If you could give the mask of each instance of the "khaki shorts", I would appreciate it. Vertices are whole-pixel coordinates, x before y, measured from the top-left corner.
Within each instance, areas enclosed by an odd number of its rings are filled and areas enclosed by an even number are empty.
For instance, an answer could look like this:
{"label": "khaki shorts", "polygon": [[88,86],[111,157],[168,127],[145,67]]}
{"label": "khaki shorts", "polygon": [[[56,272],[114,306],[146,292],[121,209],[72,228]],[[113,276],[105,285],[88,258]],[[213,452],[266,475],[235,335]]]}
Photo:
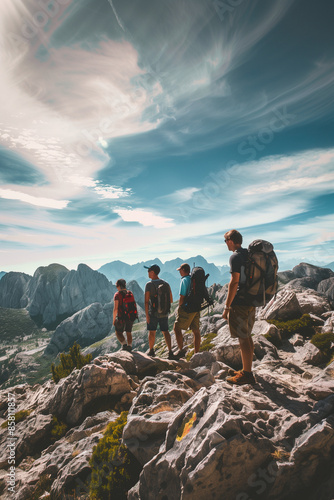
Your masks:
{"label": "khaki shorts", "polygon": [[178,327],[182,330],[189,330],[187,329],[195,330],[199,330],[200,321],[200,312],[196,312],[188,313],[181,307],[183,306],[179,306],[176,312],[176,320],[174,324],[174,326]]}
{"label": "khaki shorts", "polygon": [[255,320],[255,307],[251,306],[246,306],[234,305],[230,310],[228,317],[228,322],[230,330],[231,337],[236,338],[247,338],[251,336],[251,334]]}

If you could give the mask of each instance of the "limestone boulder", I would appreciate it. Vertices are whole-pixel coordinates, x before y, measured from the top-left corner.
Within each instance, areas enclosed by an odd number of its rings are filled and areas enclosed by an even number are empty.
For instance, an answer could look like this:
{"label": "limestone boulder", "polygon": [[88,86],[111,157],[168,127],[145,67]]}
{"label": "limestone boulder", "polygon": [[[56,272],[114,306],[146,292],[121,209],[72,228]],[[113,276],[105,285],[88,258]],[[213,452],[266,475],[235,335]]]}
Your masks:
{"label": "limestone boulder", "polygon": [[136,457],[140,463],[144,464],[153,458],[158,451],[165,438],[167,428],[173,416],[193,395],[202,385],[188,376],[177,373],[165,372],[157,375],[155,378],[149,377],[144,379],[133,402],[128,415],[128,421],[124,429],[123,436],[124,443]]}
{"label": "limestone boulder", "polygon": [[262,312],[262,317],[265,319],[272,319],[284,321],[297,318],[301,316],[302,312],[300,305],[295,292],[284,287],[277,295],[276,299],[269,302]]}
{"label": "limestone boulder", "polygon": [[29,458],[20,463],[20,467],[26,471],[26,476],[18,481],[17,487],[18,493],[17,500],[30,500],[33,496],[33,492],[40,477],[49,475],[52,482],[52,493],[56,498],[67,489],[74,489],[77,495],[80,493],[87,493],[83,487],[85,478],[90,474],[91,468],[89,465],[89,460],[92,454],[93,448],[103,436],[103,431],[108,424],[116,419],[119,416],[113,412],[105,411],[86,418],[82,424],[76,429],[72,429],[63,437],[44,449],[39,457],[35,459]]}
{"label": "limestone boulder", "polygon": [[302,314],[306,314],[311,313],[315,315],[321,315],[326,312],[331,310],[331,306],[327,297],[317,292],[310,289],[307,289],[300,292],[297,291],[296,295]]}
{"label": "limestone boulder", "polygon": [[317,291],[321,293],[326,295],[330,301],[333,306],[334,304],[334,278],[333,276],[331,277],[323,280],[318,284]]}
{"label": "limestone boulder", "polygon": [[[138,486],[131,490],[128,499],[141,498],[149,500],[155,498],[176,498],[189,499],[218,498],[236,498],[238,494],[247,483],[247,478],[270,459],[274,448],[269,439],[263,436],[260,430],[255,428],[251,422],[245,420],[233,406],[232,402],[233,398],[230,392],[226,393],[224,389],[215,385],[208,389],[201,389],[175,414],[169,425],[165,441],[158,454],[144,466]],[[251,434],[246,430],[252,428]],[[242,465],[239,463],[242,455]]]}
{"label": "limestone boulder", "polygon": [[293,362],[299,365],[306,363],[307,364],[315,365],[319,365],[323,363],[326,359],[323,354],[315,345],[310,342],[306,342],[303,346],[296,349],[296,353],[293,356]]}
{"label": "limestone boulder", "polygon": [[131,392],[131,386],[126,373],[120,365],[112,362],[105,362],[100,365],[94,364],[85,365],[81,370],[75,370],[67,377],[60,380],[48,398],[41,407],[39,411],[42,413],[57,415],[62,420],[70,426],[78,424],[82,418],[86,409],[103,398],[119,398],[125,394]]}

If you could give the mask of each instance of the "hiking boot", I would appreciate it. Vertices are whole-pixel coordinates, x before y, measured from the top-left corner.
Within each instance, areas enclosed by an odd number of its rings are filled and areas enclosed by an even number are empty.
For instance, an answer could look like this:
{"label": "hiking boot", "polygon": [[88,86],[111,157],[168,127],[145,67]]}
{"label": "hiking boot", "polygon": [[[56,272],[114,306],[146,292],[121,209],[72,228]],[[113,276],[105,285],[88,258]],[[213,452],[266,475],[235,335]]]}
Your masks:
{"label": "hiking boot", "polygon": [[178,353],[176,353],[176,356],[175,354],[177,360],[178,360],[185,357],[185,355],[187,351],[187,349],[185,348],[181,349],[180,349]]}
{"label": "hiking boot", "polygon": [[233,376],[234,376],[243,371],[242,369],[240,370],[235,370],[231,368],[231,369],[228,370],[228,375]]}
{"label": "hiking boot", "polygon": [[128,349],[128,345],[127,344],[123,344],[121,348],[121,350],[127,351]]}
{"label": "hiking boot", "polygon": [[170,352],[169,350],[168,359],[171,360],[176,360],[178,359],[176,355],[174,354],[172,350]]}
{"label": "hiking boot", "polygon": [[240,371],[241,372],[237,372],[235,376],[226,378],[226,381],[232,384],[238,385],[242,385],[249,384],[253,385],[257,382],[256,381],[252,373],[248,372]]}
{"label": "hiking boot", "polygon": [[155,357],[155,351],[153,347],[152,350],[151,348],[148,354],[149,356],[154,357]]}
{"label": "hiking boot", "polygon": [[126,350],[129,352],[133,351],[132,350],[132,346],[131,345],[127,345]]}

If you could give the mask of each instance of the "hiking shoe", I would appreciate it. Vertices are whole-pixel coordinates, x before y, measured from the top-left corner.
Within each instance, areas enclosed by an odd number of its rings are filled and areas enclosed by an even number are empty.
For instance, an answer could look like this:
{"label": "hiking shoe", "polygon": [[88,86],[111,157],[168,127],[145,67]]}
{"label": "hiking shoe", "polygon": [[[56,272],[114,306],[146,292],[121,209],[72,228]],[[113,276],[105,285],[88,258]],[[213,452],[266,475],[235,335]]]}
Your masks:
{"label": "hiking shoe", "polygon": [[128,345],[127,344],[123,344],[121,348],[121,350],[127,351],[128,349]]}
{"label": "hiking shoe", "polygon": [[172,350],[170,352],[169,350],[168,359],[171,360],[176,360],[178,359],[176,355],[174,354]]}
{"label": "hiking shoe", "polygon": [[180,350],[179,350],[178,354],[177,352],[175,356],[178,361],[180,358],[184,358],[187,351],[187,350],[188,349],[184,348]]}
{"label": "hiking shoe", "polygon": [[127,345],[126,350],[129,352],[133,351],[132,350],[132,346],[131,345]]}
{"label": "hiking shoe", "polygon": [[235,376],[226,378],[226,381],[232,384],[238,385],[242,385],[249,384],[253,385],[257,382],[256,381],[252,373],[242,371],[238,372],[237,372]]}
{"label": "hiking shoe", "polygon": [[154,357],[155,357],[155,351],[153,347],[152,350],[151,348],[148,354],[149,356]]}
{"label": "hiking shoe", "polygon": [[231,368],[231,369],[228,370],[228,375],[233,376],[234,376],[243,371],[242,369],[240,370],[235,370]]}

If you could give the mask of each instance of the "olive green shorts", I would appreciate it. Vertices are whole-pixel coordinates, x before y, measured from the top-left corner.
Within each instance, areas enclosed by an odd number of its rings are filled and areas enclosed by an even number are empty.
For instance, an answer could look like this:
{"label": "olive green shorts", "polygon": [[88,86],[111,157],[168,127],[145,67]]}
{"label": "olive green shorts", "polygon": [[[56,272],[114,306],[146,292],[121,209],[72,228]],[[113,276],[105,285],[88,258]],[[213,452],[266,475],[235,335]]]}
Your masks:
{"label": "olive green shorts", "polygon": [[235,305],[230,310],[228,316],[228,322],[230,330],[231,337],[236,338],[247,338],[251,336],[251,334],[255,320],[255,307],[251,306],[247,306]]}
{"label": "olive green shorts", "polygon": [[195,330],[199,330],[200,321],[200,312],[196,312],[188,313],[181,307],[183,306],[179,306],[176,312],[176,320],[174,324],[174,327],[178,327],[182,330],[189,330],[187,329]]}

